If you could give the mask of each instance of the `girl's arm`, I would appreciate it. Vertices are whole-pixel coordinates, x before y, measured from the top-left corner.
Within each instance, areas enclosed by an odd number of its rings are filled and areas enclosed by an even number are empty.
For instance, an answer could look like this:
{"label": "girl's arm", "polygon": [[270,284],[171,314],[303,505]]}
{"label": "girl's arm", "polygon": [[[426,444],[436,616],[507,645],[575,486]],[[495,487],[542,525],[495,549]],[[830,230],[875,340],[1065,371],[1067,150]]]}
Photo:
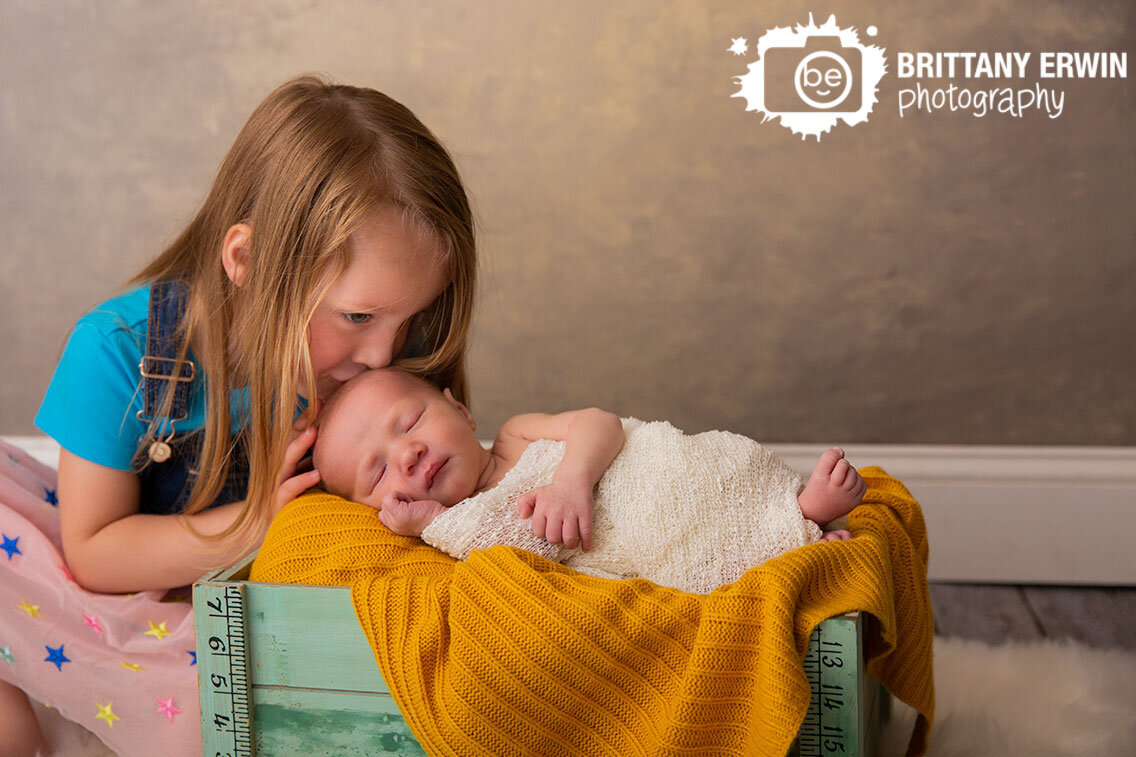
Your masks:
{"label": "girl's arm", "polygon": [[519,439],[526,444],[539,439],[564,440],[566,444],[564,456],[554,475],[552,484],[525,494],[518,502],[522,517],[532,517],[532,530],[535,535],[555,544],[561,543],[572,549],[579,543],[585,551],[592,547],[592,491],[623,446],[624,434],[620,419],[614,414],[594,408],[553,415],[531,414],[516,416],[505,423],[498,436],[498,443],[509,445]]}
{"label": "girl's arm", "polygon": [[[187,586],[210,569],[230,565],[260,545],[264,528],[252,538],[248,535],[230,535],[217,541],[198,538],[186,526],[187,522],[203,535],[219,534],[235,521],[244,502],[229,503],[191,515],[160,515],[139,513],[140,482],[135,474],[99,465],[60,449],[58,488],[62,544],[67,565],[77,583],[89,591],[117,593]],[[277,508],[319,481],[317,471],[294,476],[295,463],[314,439],[314,428],[294,439],[285,457],[285,476],[277,495]]]}

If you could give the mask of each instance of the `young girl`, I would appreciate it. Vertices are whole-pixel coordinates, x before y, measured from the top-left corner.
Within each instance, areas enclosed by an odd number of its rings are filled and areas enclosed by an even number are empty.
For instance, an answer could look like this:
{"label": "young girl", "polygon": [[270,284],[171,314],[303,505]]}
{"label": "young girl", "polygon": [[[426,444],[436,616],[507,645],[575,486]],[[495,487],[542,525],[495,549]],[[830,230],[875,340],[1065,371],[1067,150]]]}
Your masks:
{"label": "young girl", "polygon": [[301,471],[300,462],[315,439],[314,412],[342,383],[366,369],[397,363],[465,396],[464,354],[474,294],[475,246],[470,206],[449,154],[409,110],[377,91],[301,77],[282,84],[255,109],[231,148],[199,213],[171,246],[129,282],[131,288],[83,315],[72,332],[35,421],[61,444],[58,478],[14,449],[6,448],[0,478],[0,525],[4,546],[0,602],[0,729],[4,748],[27,754],[43,745],[26,699],[12,684],[86,726],[121,754],[201,754],[192,617],[188,605],[160,602],[167,590],[189,584],[209,568],[230,564],[255,549],[276,510],[320,479],[318,470]]}

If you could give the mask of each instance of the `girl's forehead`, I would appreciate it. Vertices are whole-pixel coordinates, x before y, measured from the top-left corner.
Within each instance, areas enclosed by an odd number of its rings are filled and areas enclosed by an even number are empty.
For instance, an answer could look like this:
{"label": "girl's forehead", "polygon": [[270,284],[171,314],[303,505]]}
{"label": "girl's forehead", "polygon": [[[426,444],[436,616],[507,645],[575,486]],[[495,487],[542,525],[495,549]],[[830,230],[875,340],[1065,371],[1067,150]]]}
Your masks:
{"label": "girl's forehead", "polygon": [[344,303],[356,305],[362,310],[393,306],[400,302],[411,302],[423,298],[429,302],[447,285],[449,277],[439,243],[414,229],[383,226],[366,233],[363,229],[352,236],[349,243],[349,262],[343,273],[333,284],[329,294]]}
{"label": "girl's forehead", "polygon": [[442,258],[442,246],[437,236],[425,224],[403,209],[382,204],[366,214],[360,225],[349,237],[348,246],[353,261],[358,257],[373,263],[393,263],[406,262],[418,258]]}

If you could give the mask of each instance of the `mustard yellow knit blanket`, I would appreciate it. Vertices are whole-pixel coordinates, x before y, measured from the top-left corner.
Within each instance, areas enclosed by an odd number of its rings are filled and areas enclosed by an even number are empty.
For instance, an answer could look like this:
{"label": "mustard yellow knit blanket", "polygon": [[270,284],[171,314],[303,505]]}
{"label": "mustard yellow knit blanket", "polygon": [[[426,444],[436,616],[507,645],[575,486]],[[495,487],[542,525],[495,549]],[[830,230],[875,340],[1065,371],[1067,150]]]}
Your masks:
{"label": "mustard yellow knit blanket", "polygon": [[869,487],[863,504],[850,514],[851,540],[810,545],[770,560],[709,595],[688,594],[641,580],[616,581],[589,577],[516,548],[496,547],[475,552],[461,563],[415,539],[396,536],[382,526],[371,508],[318,492],[304,496],[285,507],[272,525],[252,569],[252,580],[350,586],[356,613],[395,701],[427,754],[689,754],[785,755],[803,721],[810,695],[802,664],[811,630],[824,619],[855,609],[870,613],[865,644],[868,671],[920,714],[907,753],[925,754],[934,706],[931,657],[933,630],[926,575],[928,547],[921,509],[904,486],[877,466],[860,470]]}

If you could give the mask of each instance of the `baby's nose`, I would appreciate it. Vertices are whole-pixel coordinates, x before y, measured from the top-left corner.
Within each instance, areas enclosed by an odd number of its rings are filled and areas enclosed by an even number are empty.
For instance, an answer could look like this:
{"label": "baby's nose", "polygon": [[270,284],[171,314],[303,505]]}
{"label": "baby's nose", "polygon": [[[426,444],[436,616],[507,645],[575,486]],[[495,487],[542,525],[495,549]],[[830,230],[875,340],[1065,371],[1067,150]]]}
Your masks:
{"label": "baby's nose", "polygon": [[403,464],[404,470],[407,475],[413,474],[419,462],[425,454],[426,450],[425,446],[419,442],[415,441],[406,445],[403,454]]}

